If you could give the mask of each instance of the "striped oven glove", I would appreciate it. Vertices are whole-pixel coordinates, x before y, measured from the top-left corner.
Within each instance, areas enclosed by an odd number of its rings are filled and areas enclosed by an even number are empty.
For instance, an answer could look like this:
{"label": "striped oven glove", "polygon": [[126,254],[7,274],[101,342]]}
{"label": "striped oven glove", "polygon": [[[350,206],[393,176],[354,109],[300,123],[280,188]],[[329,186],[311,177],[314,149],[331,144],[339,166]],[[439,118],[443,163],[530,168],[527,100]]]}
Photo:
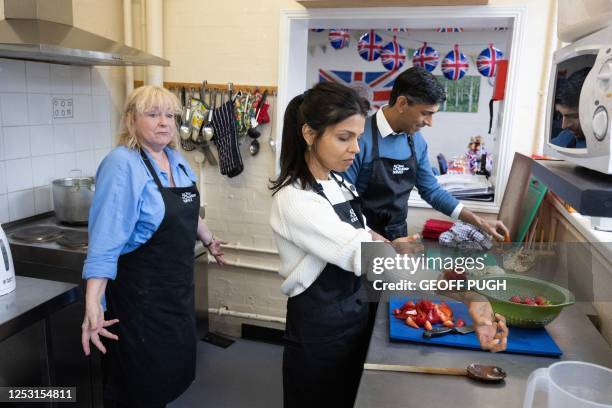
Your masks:
{"label": "striped oven glove", "polygon": [[240,153],[234,117],[234,103],[231,101],[227,101],[218,108],[214,110],[212,118],[212,124],[215,136],[214,140],[218,150],[220,173],[229,177],[234,177],[240,174],[244,168]]}

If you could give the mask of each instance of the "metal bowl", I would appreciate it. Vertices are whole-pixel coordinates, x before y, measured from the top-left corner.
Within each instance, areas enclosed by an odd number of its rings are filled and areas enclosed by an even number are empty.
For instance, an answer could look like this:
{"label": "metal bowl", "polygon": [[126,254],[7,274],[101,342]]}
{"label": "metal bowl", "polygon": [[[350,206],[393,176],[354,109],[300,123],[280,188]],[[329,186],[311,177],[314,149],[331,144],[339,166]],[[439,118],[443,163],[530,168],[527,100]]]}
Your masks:
{"label": "metal bowl", "polygon": [[[489,275],[479,278],[483,280],[505,281],[507,290],[477,290],[477,292],[484,296],[489,300],[494,311],[504,316],[508,326],[527,328],[542,328],[555,319],[564,307],[575,304],[575,296],[568,290],[550,282],[523,275],[503,274],[505,275]],[[515,295],[523,297],[528,296],[535,298],[537,296],[544,296],[552,304],[543,306],[521,304],[512,302],[508,299]]]}

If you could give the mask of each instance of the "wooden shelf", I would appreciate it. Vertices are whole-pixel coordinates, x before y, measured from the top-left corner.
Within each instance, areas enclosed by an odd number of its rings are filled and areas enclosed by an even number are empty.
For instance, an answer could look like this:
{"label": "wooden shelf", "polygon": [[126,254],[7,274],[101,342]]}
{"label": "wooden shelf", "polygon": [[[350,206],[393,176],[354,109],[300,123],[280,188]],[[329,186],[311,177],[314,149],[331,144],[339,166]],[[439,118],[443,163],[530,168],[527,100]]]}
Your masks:
{"label": "wooden shelf", "polygon": [[399,7],[432,6],[458,6],[481,5],[487,5],[490,0],[296,0],[298,3],[307,8],[341,8],[364,7]]}
{"label": "wooden shelf", "polygon": [[[236,92],[241,90],[246,91],[253,92],[257,90],[263,92],[267,90],[269,94],[276,95],[277,91],[277,86],[271,86],[246,85],[238,84],[233,84],[233,91]],[[202,86],[202,82],[164,82],[163,86],[168,89],[177,88],[198,89]],[[228,88],[227,84],[218,84],[206,83],[206,89],[213,89],[222,91],[226,91]],[[135,88],[142,86],[144,83],[140,80],[135,80],[134,83]]]}

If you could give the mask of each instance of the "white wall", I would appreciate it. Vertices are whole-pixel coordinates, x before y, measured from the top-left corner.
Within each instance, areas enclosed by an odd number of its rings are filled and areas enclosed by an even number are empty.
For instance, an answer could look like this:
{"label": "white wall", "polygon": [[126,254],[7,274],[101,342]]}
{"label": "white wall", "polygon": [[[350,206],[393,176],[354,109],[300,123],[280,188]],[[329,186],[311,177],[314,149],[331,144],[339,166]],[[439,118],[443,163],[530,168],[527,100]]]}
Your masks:
{"label": "white wall", "polygon": [[[50,183],[53,179],[70,176],[71,169],[80,169],[83,175],[92,176],[101,160],[110,150],[112,139],[110,119],[110,95],[100,71],[95,68],[1,59],[0,67],[0,223],[12,221],[51,210],[52,204]],[[74,103],[73,118],[53,118],[53,98],[72,99]]]}

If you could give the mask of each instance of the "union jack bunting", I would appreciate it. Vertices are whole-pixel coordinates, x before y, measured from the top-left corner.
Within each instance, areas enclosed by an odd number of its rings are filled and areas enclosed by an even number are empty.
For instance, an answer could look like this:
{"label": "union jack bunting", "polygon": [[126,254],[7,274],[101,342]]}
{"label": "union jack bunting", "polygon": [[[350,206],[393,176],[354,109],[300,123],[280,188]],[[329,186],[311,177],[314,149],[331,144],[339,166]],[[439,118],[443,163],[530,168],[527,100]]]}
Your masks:
{"label": "union jack bunting", "polygon": [[359,94],[370,102],[371,110],[376,110],[388,102],[393,84],[400,71],[365,72],[357,71],[340,71],[319,69],[319,82],[326,81],[335,82],[355,89]]}
{"label": "union jack bunting", "polygon": [[360,56],[364,59],[368,61],[373,61],[379,58],[382,48],[382,38],[376,34],[374,30],[370,30],[369,32],[362,35],[359,40],[358,45],[358,51]]}
{"label": "union jack bunting", "polygon": [[387,70],[391,71],[400,69],[406,61],[406,52],[404,48],[397,42],[397,38],[394,36],[393,40],[385,45],[382,50],[381,55],[381,61],[383,65]]}
{"label": "union jack bunting", "polygon": [[462,78],[465,74],[469,68],[469,64],[467,59],[465,55],[459,51],[458,44],[455,44],[453,49],[446,55],[442,62],[441,68],[443,74],[447,79],[452,80],[458,80]]}
{"label": "union jack bunting", "polygon": [[424,42],[422,47],[418,48],[414,53],[412,61],[413,66],[424,68],[430,72],[434,70],[437,65],[439,61],[439,55],[438,51],[427,45],[427,42]]}
{"label": "union jack bunting", "polygon": [[482,51],[477,58],[476,62],[477,68],[481,75],[488,77],[492,77],[496,75],[498,62],[503,59],[503,52],[498,49],[491,44],[486,48]]}
{"label": "union jack bunting", "polygon": [[310,31],[315,32],[321,32],[325,30],[321,28],[313,28],[311,29],[310,30]]}
{"label": "union jack bunting", "polygon": [[387,28],[387,31],[394,32],[407,32],[408,30],[408,28]]}
{"label": "union jack bunting", "polygon": [[332,29],[329,33],[329,38],[331,46],[335,49],[341,49],[349,45],[350,37],[349,32],[345,29]]}
{"label": "union jack bunting", "polygon": [[508,27],[494,27],[494,31],[508,31]]}
{"label": "union jack bunting", "polygon": [[465,30],[461,27],[441,27],[436,29],[437,32],[445,33],[452,32],[462,32]]}

